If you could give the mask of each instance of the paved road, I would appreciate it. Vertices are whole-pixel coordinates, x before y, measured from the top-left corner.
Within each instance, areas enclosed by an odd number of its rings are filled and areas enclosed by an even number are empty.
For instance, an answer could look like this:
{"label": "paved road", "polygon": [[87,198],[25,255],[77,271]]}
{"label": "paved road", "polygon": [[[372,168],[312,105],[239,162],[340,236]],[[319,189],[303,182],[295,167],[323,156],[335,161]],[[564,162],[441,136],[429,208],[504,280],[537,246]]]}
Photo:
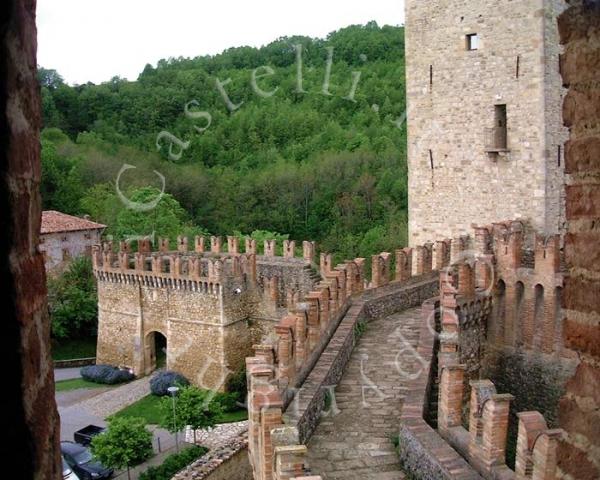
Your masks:
{"label": "paved road", "polygon": [[59,381],[64,380],[79,378],[81,377],[80,372],[80,367],[75,368],[58,368],[54,370],[55,381]]}
{"label": "paved road", "polygon": [[[105,418],[109,415],[149,393],[148,378],[144,378],[119,387],[106,387],[87,389],[80,389],[56,393],[56,399],[61,422],[61,440],[73,441],[74,432],[90,424],[101,426],[106,426]],[[136,480],[141,472],[145,471],[149,466],[160,464],[168,454],[175,452],[175,436],[167,431],[154,426],[148,426],[153,433],[153,446],[156,456],[130,472],[132,480]],[[185,433],[179,433],[180,447],[184,448]],[[127,478],[126,472],[117,472],[113,478]]]}
{"label": "paved road", "polygon": [[352,354],[341,381],[335,391],[335,403],[340,412],[336,415],[322,418],[308,445],[308,462],[313,475],[320,475],[326,480],[398,480],[406,478],[399,464],[398,457],[391,439],[398,435],[398,428],[403,399],[407,391],[407,381],[421,367],[414,354],[419,335],[420,309],[413,309],[370,323]]}

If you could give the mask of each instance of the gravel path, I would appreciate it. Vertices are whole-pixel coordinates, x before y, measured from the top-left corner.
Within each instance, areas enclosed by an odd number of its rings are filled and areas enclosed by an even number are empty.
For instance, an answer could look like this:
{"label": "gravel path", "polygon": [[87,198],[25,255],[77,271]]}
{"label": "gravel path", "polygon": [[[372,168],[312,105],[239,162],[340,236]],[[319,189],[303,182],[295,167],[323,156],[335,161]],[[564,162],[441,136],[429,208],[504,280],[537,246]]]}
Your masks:
{"label": "gravel path", "polygon": [[127,406],[150,394],[150,387],[149,382],[151,377],[144,377],[116,388],[112,388],[108,391],[101,393],[79,403],[78,407],[84,409],[92,415],[102,418],[106,418]]}
{"label": "gravel path", "polygon": [[58,407],[69,407],[88,400],[111,390],[111,387],[100,387],[96,388],[82,388],[68,391],[56,392],[55,396]]}
{"label": "gravel path", "polygon": [[[241,421],[216,425],[213,429],[208,429],[196,430],[196,443],[212,450],[226,443],[230,440],[238,436],[242,433],[248,430],[248,421]],[[193,435],[193,431],[191,428],[187,428],[185,434],[185,438],[188,443],[193,443],[194,439]]]}

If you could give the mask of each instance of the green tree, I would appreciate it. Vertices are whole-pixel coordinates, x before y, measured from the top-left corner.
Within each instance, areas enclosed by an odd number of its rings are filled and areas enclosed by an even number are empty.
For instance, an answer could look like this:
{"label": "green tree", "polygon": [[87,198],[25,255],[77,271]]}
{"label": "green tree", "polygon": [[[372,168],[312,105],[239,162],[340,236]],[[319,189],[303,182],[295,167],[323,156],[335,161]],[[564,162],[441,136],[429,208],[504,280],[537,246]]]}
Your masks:
{"label": "green tree", "polygon": [[71,262],[65,272],[56,277],[48,277],[48,292],[49,308],[52,324],[52,334],[54,338],[59,339],[82,337],[88,337],[97,333],[97,293],[91,260],[87,257],[77,257]]}
{"label": "green tree", "polygon": [[108,428],[106,432],[93,438],[90,446],[93,455],[103,464],[111,468],[127,468],[128,478],[131,479],[130,468],[141,463],[153,455],[152,440],[152,433],[147,430],[145,421],[139,418],[131,417],[116,417],[108,420]]}
{"label": "green tree", "polygon": [[107,183],[99,183],[88,189],[80,201],[80,206],[82,213],[87,214],[95,221],[108,225],[105,231],[105,235],[115,235],[115,230],[117,222],[117,216],[124,206],[116,194],[114,185]]}
{"label": "green tree", "polygon": [[160,425],[173,433],[183,430],[186,426],[190,426],[193,430],[194,434],[194,444],[196,441],[196,430],[200,429],[213,427],[223,411],[213,392],[200,389],[194,386],[181,387],[175,401],[175,415],[173,411],[173,399],[169,397],[162,398],[161,402],[162,420]]}
{"label": "green tree", "polygon": [[[187,213],[173,196],[167,193],[162,194],[156,187],[143,187],[133,191],[127,198],[131,202],[131,206],[121,209],[116,218],[115,231],[118,238],[125,238],[135,236],[151,236],[168,238],[174,243],[178,235],[192,235],[198,231],[190,222]],[[152,205],[154,201],[158,203],[147,211],[139,209],[134,205]]]}

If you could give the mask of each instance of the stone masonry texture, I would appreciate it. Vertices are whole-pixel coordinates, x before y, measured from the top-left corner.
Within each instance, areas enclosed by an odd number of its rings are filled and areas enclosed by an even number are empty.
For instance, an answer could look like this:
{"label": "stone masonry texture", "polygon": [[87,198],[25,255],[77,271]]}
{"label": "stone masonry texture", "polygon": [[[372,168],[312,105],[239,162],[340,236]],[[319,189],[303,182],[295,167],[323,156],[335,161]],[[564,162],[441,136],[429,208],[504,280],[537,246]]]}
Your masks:
{"label": "stone masonry texture", "polygon": [[567,346],[577,351],[581,361],[573,377],[568,381],[565,394],[559,402],[559,424],[567,433],[558,449],[558,463],[561,476],[568,479],[585,479],[600,478],[600,265],[598,253],[600,242],[599,218],[600,160],[600,1],[570,1],[571,6],[559,19],[560,38],[565,50],[561,60],[563,82],[568,89],[563,108],[564,120],[570,131],[570,138],[565,148],[567,183],[566,196],[568,228],[565,243],[566,262],[569,273],[565,282],[565,294],[563,298],[565,341]]}
{"label": "stone masonry texture", "polygon": [[[155,337],[160,334],[166,338],[166,368],[183,374],[196,385],[204,388],[224,390],[229,375],[242,369],[245,357],[251,354],[253,345],[258,344],[272,332],[278,316],[285,308],[287,292],[305,292],[312,287],[314,280],[310,266],[302,259],[285,259],[281,257],[259,258],[256,282],[247,282],[240,278],[223,279],[217,288],[193,290],[175,285],[122,281],[122,277],[97,274],[99,318],[97,364],[110,364],[132,368],[137,376],[150,374],[156,367]],[[270,303],[262,291],[270,278],[278,279],[277,300]]]}
{"label": "stone masonry texture", "polygon": [[[566,133],[561,120],[562,89],[559,68],[559,48],[556,18],[567,5],[561,0],[446,0],[433,2],[406,0],[406,42],[408,123],[409,209],[409,242],[411,246],[467,233],[473,223],[487,224],[505,219],[527,219],[538,232],[557,233],[563,229],[564,209],[561,193],[564,173],[563,149]],[[495,126],[495,112],[498,105],[506,105],[507,127],[507,151],[486,153],[486,130]],[[477,50],[467,50],[467,35],[475,35],[480,39]]]}
{"label": "stone masonry texture", "polygon": [[3,322],[3,408],[2,430],[11,439],[3,446],[3,455],[10,460],[11,470],[18,472],[18,477],[25,479],[61,479],[58,439],[58,418],[54,396],[54,383],[50,350],[50,323],[48,318],[44,267],[42,255],[37,251],[41,217],[41,203],[39,188],[41,174],[39,132],[41,122],[39,89],[36,77],[36,51],[35,0],[7,0],[0,5],[0,210],[2,214],[2,232],[0,247],[2,265],[0,270],[2,290]]}

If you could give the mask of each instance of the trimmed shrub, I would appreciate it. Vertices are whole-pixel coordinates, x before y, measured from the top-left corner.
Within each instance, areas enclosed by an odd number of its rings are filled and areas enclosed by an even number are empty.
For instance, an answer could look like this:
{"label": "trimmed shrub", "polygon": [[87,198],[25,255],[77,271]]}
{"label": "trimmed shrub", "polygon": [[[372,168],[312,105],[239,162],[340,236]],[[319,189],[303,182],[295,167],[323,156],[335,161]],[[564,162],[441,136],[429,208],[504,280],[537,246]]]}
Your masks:
{"label": "trimmed shrub", "polygon": [[139,476],[139,480],[169,480],[178,472],[206,453],[208,451],[206,448],[198,446],[193,446],[175,454],[169,455],[160,466],[154,467],[150,467]]}
{"label": "trimmed shrub", "polygon": [[152,394],[159,396],[163,396],[168,395],[168,388],[174,386],[188,386],[190,383],[188,379],[179,373],[172,371],[162,371],[154,375],[150,381],[150,386]]}
{"label": "trimmed shrub", "polygon": [[127,369],[123,369],[109,365],[89,365],[91,366],[86,366],[80,369],[80,373],[83,378],[84,379],[91,382],[111,385],[131,381],[136,377]]}
{"label": "trimmed shrub", "polygon": [[220,404],[224,412],[233,412],[239,410],[240,408],[237,403],[239,397],[239,393],[223,393],[219,392],[215,394],[214,401]]}

